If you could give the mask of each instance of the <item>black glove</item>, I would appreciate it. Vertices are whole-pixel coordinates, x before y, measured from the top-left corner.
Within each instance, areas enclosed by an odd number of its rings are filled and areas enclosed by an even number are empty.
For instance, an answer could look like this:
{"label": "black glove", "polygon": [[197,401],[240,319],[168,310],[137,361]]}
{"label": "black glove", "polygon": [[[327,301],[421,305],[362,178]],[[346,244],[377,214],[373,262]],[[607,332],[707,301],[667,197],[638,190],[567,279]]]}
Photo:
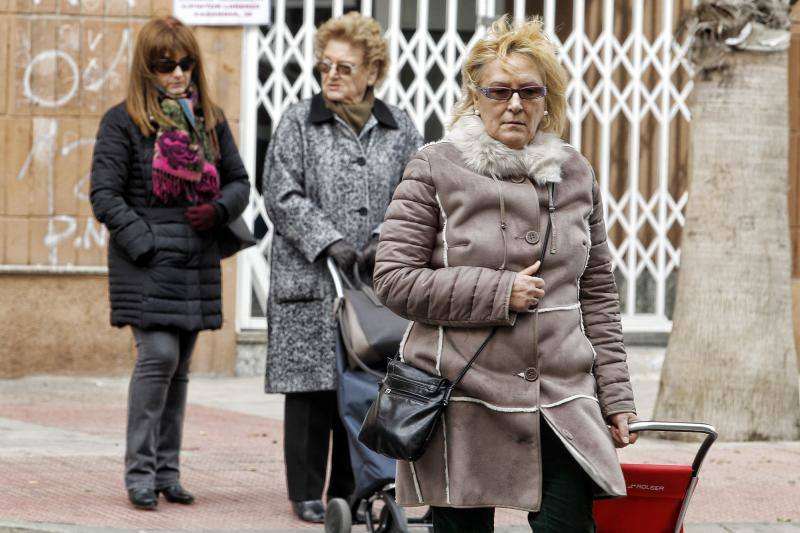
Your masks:
{"label": "black glove", "polygon": [[358,263],[361,270],[370,277],[372,277],[374,269],[376,252],[379,241],[379,235],[373,235],[369,242],[361,250],[358,255]]}
{"label": "black glove", "polygon": [[347,275],[351,273],[354,265],[357,259],[357,253],[354,247],[343,240],[338,240],[329,246],[326,250],[327,255],[332,258],[341,271]]}
{"label": "black glove", "polygon": [[135,266],[144,267],[148,266],[150,262],[156,254],[156,248],[151,248],[137,257],[134,261]]}

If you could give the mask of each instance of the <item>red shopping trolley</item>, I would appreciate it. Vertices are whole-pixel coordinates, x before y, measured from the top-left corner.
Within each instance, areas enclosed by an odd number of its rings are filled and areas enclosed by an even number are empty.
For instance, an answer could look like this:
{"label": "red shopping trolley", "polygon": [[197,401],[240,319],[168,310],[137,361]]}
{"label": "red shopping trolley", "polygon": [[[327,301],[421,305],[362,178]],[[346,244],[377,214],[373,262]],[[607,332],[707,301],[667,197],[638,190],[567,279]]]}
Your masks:
{"label": "red shopping trolley", "polygon": [[698,482],[698,472],[709,449],[718,436],[716,430],[708,424],[648,421],[631,423],[629,430],[633,432],[655,431],[701,433],[707,435],[699,448],[691,465],[621,464],[627,487],[627,496],[619,499],[599,500],[594,503],[594,517],[598,533],[678,533],[683,531],[683,523],[690,499]]}

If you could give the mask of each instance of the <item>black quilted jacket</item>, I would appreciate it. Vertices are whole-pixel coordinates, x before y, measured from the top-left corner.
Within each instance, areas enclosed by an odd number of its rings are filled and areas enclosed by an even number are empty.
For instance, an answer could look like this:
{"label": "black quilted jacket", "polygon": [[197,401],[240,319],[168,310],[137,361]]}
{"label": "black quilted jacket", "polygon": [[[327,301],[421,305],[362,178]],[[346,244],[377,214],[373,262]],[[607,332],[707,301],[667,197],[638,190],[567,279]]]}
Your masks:
{"label": "black quilted jacket", "polygon": [[110,109],[101,121],[94,150],[91,177],[91,203],[95,215],[111,232],[108,255],[111,308],[111,324],[115,326],[131,325],[144,329],[175,328],[185,330],[217,329],[222,326],[220,258],[218,243],[219,232],[224,223],[238,216],[245,209],[249,196],[249,181],[227,122],[223,121],[216,127],[221,157],[217,165],[220,174],[222,197],[216,201],[223,219],[215,230],[200,235],[192,229],[184,216],[186,205],[164,206],[152,193],[151,167],[155,136],[143,137],[122,103]]}

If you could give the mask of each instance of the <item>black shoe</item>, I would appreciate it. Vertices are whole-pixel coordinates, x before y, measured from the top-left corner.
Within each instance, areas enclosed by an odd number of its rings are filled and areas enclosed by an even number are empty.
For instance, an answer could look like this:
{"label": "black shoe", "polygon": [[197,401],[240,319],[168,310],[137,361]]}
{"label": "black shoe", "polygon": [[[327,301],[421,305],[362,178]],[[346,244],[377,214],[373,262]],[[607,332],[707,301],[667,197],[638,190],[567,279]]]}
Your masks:
{"label": "black shoe", "polygon": [[189,505],[194,502],[194,496],[183,488],[180,484],[176,483],[176,484],[156,490],[156,494],[160,493],[164,495],[165,498],[168,502]]}
{"label": "black shoe", "polygon": [[314,523],[324,523],[325,519],[325,508],[323,502],[320,500],[309,500],[307,501],[291,501],[292,508],[297,517],[304,521]]}
{"label": "black shoe", "polygon": [[132,488],[128,490],[128,496],[130,501],[137,509],[148,510],[152,510],[156,509],[158,502],[157,494],[153,489],[145,488]]}

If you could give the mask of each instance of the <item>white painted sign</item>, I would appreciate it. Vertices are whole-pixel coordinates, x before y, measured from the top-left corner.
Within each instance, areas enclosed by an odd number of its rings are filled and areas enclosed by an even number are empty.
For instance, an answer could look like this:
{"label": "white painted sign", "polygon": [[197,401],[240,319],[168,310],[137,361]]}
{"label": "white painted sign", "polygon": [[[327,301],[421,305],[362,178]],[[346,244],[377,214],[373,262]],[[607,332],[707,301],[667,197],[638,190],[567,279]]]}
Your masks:
{"label": "white painted sign", "polygon": [[225,26],[270,25],[270,0],[173,0],[173,12],[175,17],[188,25]]}

